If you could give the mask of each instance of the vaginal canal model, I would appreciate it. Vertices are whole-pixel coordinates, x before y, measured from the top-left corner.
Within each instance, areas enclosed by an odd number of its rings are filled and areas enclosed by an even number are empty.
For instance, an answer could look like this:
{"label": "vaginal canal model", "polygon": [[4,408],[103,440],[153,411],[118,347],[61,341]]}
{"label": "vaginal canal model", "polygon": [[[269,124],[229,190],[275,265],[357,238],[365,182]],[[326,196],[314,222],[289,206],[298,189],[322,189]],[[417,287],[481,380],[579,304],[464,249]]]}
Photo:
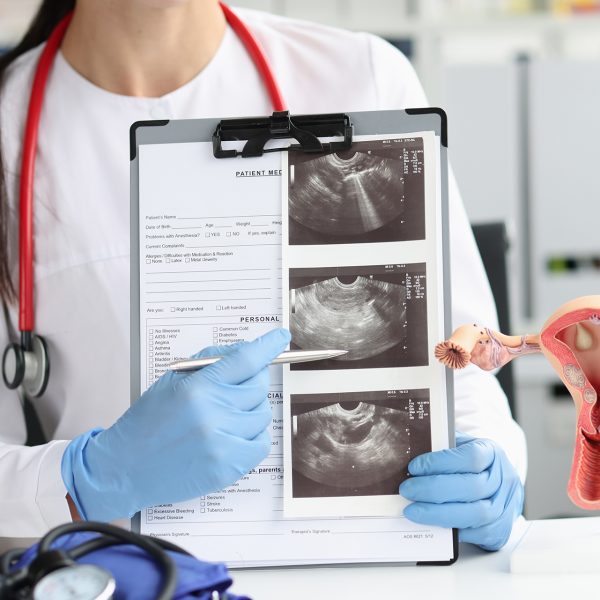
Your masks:
{"label": "vaginal canal model", "polygon": [[581,508],[593,510],[600,510],[600,407],[597,402],[600,389],[600,295],[581,297],[570,301],[562,306],[547,320],[539,334],[518,336],[510,336],[473,324],[464,325],[455,330],[450,339],[438,344],[435,349],[435,357],[449,368],[465,368],[470,362],[485,370],[498,368],[520,356],[542,352],[567,388],[574,401],[577,415],[574,450],[571,470],[567,491],[572,502]]}

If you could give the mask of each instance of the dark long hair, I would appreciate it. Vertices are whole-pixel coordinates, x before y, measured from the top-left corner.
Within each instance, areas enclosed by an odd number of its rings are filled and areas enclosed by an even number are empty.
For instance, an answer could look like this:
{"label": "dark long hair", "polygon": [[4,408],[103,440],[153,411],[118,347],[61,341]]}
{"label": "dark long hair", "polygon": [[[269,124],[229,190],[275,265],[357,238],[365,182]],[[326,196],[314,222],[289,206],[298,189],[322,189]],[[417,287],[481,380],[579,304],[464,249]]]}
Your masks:
{"label": "dark long hair", "polygon": [[[22,39],[13,49],[0,56],[0,86],[2,85],[5,72],[9,65],[21,55],[45,41],[61,19],[69,12],[73,10],[75,5],[75,0],[43,0],[39,9]],[[8,302],[13,301],[16,296],[14,283],[11,278],[11,269],[9,264],[8,247],[8,203],[6,182],[1,144],[0,145],[0,298]],[[28,98],[22,98],[24,103],[28,103]]]}

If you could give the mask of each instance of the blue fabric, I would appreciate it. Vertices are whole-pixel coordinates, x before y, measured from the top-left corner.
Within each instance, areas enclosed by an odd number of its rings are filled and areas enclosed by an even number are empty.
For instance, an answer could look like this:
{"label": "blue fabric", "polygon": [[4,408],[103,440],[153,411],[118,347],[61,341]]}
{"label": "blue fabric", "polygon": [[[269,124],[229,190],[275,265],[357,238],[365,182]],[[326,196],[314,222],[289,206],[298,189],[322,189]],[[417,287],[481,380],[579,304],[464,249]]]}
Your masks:
{"label": "blue fabric", "polygon": [[523,486],[517,473],[500,446],[493,441],[457,434],[457,448],[422,454],[412,460],[408,467],[411,477],[400,485],[399,491],[402,496],[414,502],[405,508],[404,515],[414,522],[449,528],[459,528],[459,540],[478,545],[487,550],[498,550],[508,541],[514,521],[522,513],[524,496]]}
{"label": "blue fabric", "polygon": [[77,437],[66,447],[61,466],[63,481],[82,518],[86,520],[109,521],[130,516],[146,507],[187,500],[220,490],[232,484],[267,457],[271,448],[269,428],[273,418],[268,398],[269,382],[268,364],[289,344],[290,336],[288,330],[276,329],[249,343],[243,343],[227,348],[209,348],[200,355],[225,354],[223,359],[196,372],[181,374],[168,371],[157,381],[107,430],[95,429]]}
{"label": "blue fabric", "polygon": [[[162,576],[156,563],[145,551],[132,545],[118,545],[93,552],[78,560],[78,564],[90,564],[102,567],[113,574],[116,582],[115,600],[150,600],[156,598],[162,581]],[[174,600],[210,600],[212,590],[223,592],[231,586],[232,582],[224,563],[208,563],[180,553],[168,551],[178,567],[177,585]],[[98,535],[86,532],[66,535],[60,538],[52,545],[53,549],[71,549]],[[15,566],[13,571],[29,564],[37,552],[37,544],[28,549]],[[248,596],[237,596],[228,592],[227,600],[249,600]]]}

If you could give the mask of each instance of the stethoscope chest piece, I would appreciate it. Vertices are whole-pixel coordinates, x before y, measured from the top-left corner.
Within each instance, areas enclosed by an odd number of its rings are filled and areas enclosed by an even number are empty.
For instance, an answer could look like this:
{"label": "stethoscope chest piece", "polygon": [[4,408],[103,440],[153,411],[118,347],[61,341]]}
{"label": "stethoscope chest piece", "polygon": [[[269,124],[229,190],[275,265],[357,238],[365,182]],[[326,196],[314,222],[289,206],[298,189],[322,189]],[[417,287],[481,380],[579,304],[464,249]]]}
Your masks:
{"label": "stethoscope chest piece", "polygon": [[23,344],[13,343],[7,346],[4,352],[2,360],[2,375],[4,382],[9,389],[16,389],[21,386],[28,397],[39,397],[44,393],[49,379],[49,364],[47,346],[43,338],[37,335],[32,335],[28,350]]}

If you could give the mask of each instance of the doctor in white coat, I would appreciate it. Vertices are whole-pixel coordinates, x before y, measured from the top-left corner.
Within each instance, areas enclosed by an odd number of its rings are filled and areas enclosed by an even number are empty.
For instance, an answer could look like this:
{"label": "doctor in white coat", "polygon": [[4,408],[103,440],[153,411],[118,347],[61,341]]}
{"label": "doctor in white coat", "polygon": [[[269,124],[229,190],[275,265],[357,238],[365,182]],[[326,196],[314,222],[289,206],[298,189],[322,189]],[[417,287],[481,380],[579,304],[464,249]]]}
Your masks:
{"label": "doctor in white coat", "polygon": [[[45,395],[33,401],[50,442],[34,447],[23,446],[26,436],[22,407],[16,392],[0,387],[0,536],[38,536],[51,527],[74,518],[111,520],[128,516],[144,507],[194,497],[227,486],[264,459],[269,448],[268,363],[288,342],[288,334],[281,329],[231,351],[225,360],[188,378],[166,377],[129,407],[129,181],[128,130],[136,120],[269,114],[274,110],[252,59],[226,21],[218,0],[44,0],[34,23],[19,46],[0,59],[0,220],[0,292],[7,308],[8,322],[0,321],[0,340],[5,345],[16,326],[18,305],[13,292],[17,276],[18,193],[24,124],[33,75],[47,36],[66,13],[75,11],[49,75],[41,116],[34,187],[36,328],[48,343],[53,368]],[[493,550],[504,545],[522,508],[526,458],[523,432],[511,418],[506,399],[494,376],[472,368],[456,374],[456,428],[463,434],[456,449],[426,454],[410,463],[411,478],[399,490],[412,502],[404,514],[415,521],[460,528],[460,538]],[[236,12],[261,43],[292,113],[358,111],[427,106],[427,101],[412,67],[401,53],[374,35],[344,31],[247,10]],[[453,321],[497,325],[494,304],[455,181],[450,177],[450,217]],[[165,398],[179,404],[179,411],[164,412]]]}

